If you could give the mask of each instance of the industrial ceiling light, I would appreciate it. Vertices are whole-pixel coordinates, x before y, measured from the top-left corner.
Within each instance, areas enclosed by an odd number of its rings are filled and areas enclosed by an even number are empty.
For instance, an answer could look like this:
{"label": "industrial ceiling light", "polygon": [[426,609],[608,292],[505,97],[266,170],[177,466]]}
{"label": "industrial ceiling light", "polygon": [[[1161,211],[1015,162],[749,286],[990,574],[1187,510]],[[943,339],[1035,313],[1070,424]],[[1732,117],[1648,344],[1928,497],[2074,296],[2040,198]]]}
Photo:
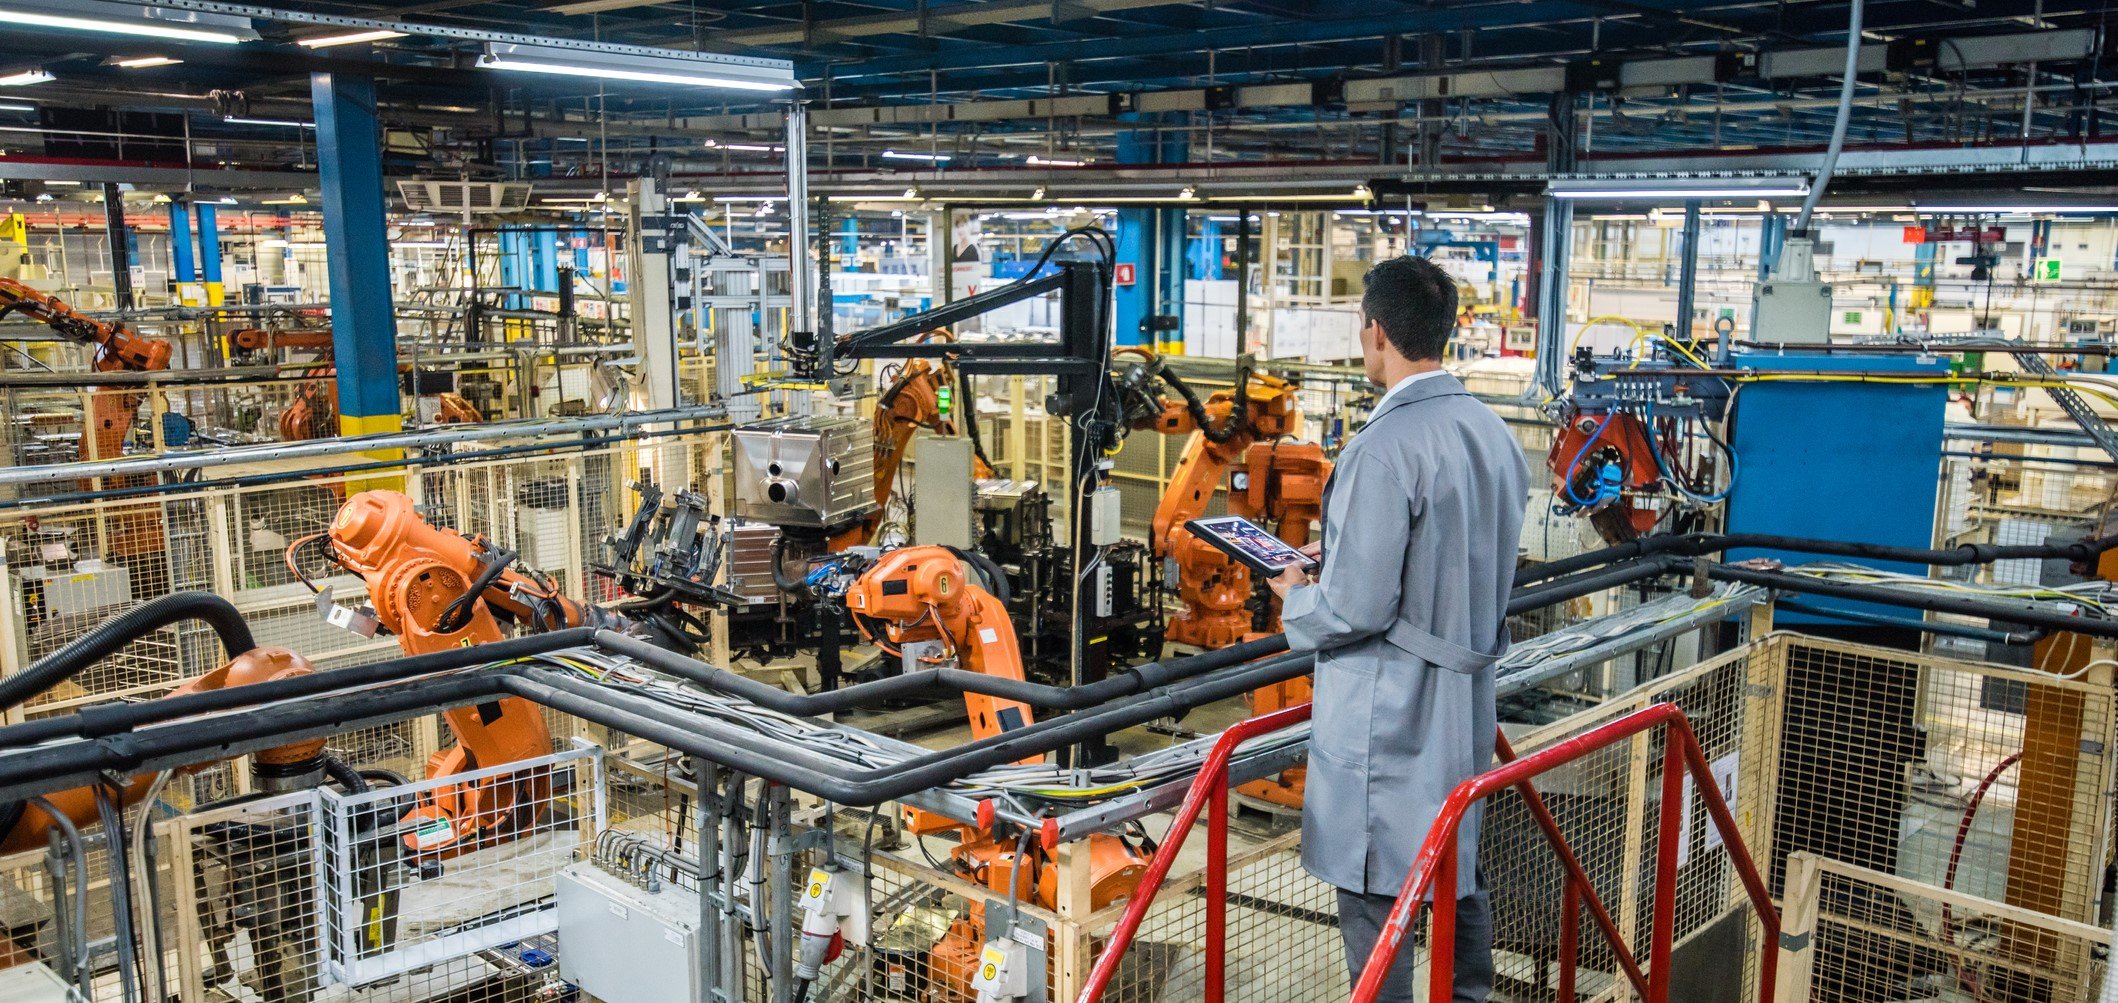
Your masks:
{"label": "industrial ceiling light", "polygon": [[37,111],[36,105],[8,102],[0,102],[0,112],[31,113]]}
{"label": "industrial ceiling light", "polygon": [[656,53],[616,53],[551,45],[489,42],[477,65],[486,68],[588,78],[779,93],[800,88],[789,61],[669,51]]}
{"label": "industrial ceiling light", "polygon": [[1086,165],[1089,161],[1085,160],[1046,158],[1031,154],[1026,160],[1026,164],[1036,166],[1079,167]]}
{"label": "industrial ceiling light", "polygon": [[113,65],[122,68],[152,68],[179,64],[183,61],[165,56],[142,56],[115,60]]}
{"label": "industrial ceiling light", "polygon": [[236,116],[224,116],[222,120],[226,123],[231,124],[284,127],[302,129],[315,129],[314,123],[295,120],[277,119],[267,119]]}
{"label": "industrial ceiling light", "polygon": [[1034,189],[1030,197],[1033,201],[1046,199],[1047,195],[1047,189],[1041,185]]}
{"label": "industrial ceiling light", "polygon": [[2064,213],[2079,214],[2118,213],[2118,204],[2091,204],[2069,205],[2046,204],[2008,205],[1985,204],[1977,205],[1937,205],[1921,204],[1917,206],[1917,212],[1929,214],[2060,214]]}
{"label": "industrial ceiling light", "polygon": [[25,86],[50,82],[56,78],[49,72],[39,69],[34,69],[0,76],[0,86]]}
{"label": "industrial ceiling light", "polygon": [[405,32],[377,29],[315,37],[297,40],[297,44],[305,47],[320,48],[387,40],[406,36]]}
{"label": "industrial ceiling light", "polygon": [[1198,199],[1198,193],[1196,187],[1191,185],[1185,185],[1177,195],[1177,199],[1181,201],[1192,201]]}
{"label": "industrial ceiling light", "polygon": [[1674,179],[1600,179],[1554,180],[1547,187],[1546,194],[1552,198],[1612,201],[1649,201],[1672,200],[1792,198],[1806,196],[1809,184],[1797,178],[1740,179],[1736,178]]}
{"label": "industrial ceiling light", "polygon": [[8,25],[121,34],[173,40],[219,44],[234,44],[260,38],[249,18],[105,0],[9,0],[0,6],[0,22]]}
{"label": "industrial ceiling light", "polygon": [[887,159],[897,159],[941,163],[947,162],[953,159],[951,155],[943,154],[931,154],[912,152],[902,152],[895,150],[885,150],[880,157]]}
{"label": "industrial ceiling light", "polygon": [[706,140],[704,144],[705,148],[739,152],[784,152],[784,146],[760,144],[719,143],[713,140]]}

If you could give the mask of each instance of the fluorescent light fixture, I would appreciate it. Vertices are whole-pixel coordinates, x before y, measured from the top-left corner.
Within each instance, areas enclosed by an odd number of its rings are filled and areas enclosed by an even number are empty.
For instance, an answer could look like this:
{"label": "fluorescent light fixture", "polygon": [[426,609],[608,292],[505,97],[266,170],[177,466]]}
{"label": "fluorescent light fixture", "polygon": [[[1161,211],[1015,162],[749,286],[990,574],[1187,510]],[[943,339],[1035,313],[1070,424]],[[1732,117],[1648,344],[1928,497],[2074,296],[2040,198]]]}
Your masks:
{"label": "fluorescent light fixture", "polygon": [[1196,186],[1186,185],[1180,191],[1176,197],[1180,201],[1188,201],[1197,200],[1198,196]]}
{"label": "fluorescent light fixture", "polygon": [[149,68],[181,64],[182,60],[164,56],[144,56],[116,60],[113,65],[122,68]]}
{"label": "fluorescent light fixture", "polygon": [[310,38],[297,40],[297,44],[305,47],[319,48],[386,40],[395,38],[406,37],[406,33],[383,29],[378,29]]}
{"label": "fluorescent light fixture", "polygon": [[315,128],[313,123],[294,120],[276,119],[268,119],[234,116],[224,116],[222,120],[229,124],[236,124],[285,127],[303,129],[311,129]]}
{"label": "fluorescent light fixture", "polygon": [[8,112],[29,113],[37,111],[36,105],[8,102],[0,102],[0,112]]}
{"label": "fluorescent light fixture", "polygon": [[2055,205],[2051,204],[2007,205],[1934,205],[1920,204],[1916,211],[1923,214],[2081,214],[2118,213],[2118,205],[2108,204]]}
{"label": "fluorescent light fixture", "polygon": [[295,193],[285,198],[261,200],[260,205],[307,205],[308,201],[302,193]]}
{"label": "fluorescent light fixture", "polygon": [[1088,161],[1084,160],[1046,158],[1035,155],[1031,155],[1026,159],[1025,164],[1036,166],[1079,167],[1087,165]]}
{"label": "fluorescent light fixture", "polygon": [[898,159],[940,163],[950,161],[952,157],[946,154],[931,154],[911,152],[902,152],[895,150],[886,150],[880,156],[885,159]]}
{"label": "fluorescent light fixture", "polygon": [[1041,185],[1036,187],[1030,196],[1031,200],[1044,200],[1047,196],[1047,189]]}
{"label": "fluorescent light fixture", "polygon": [[780,146],[761,144],[751,144],[721,143],[708,139],[704,144],[705,148],[739,152],[784,152],[784,147]]}
{"label": "fluorescent light fixture", "polygon": [[594,142],[592,138],[588,137],[562,136],[553,137],[557,142],[580,143],[586,144]]}
{"label": "fluorescent light fixture", "polygon": [[1552,198],[1627,201],[1788,198],[1805,196],[1809,185],[1799,178],[1740,179],[1736,178],[1682,178],[1678,179],[1605,179],[1553,180],[1545,192]]}
{"label": "fluorescent light fixture", "polygon": [[659,50],[652,53],[617,53],[552,45],[489,42],[477,65],[485,68],[609,80],[656,83],[763,92],[788,92],[800,88],[790,61]]}
{"label": "fluorescent light fixture", "polygon": [[247,17],[191,11],[108,0],[11,0],[0,7],[0,21],[8,25],[121,34],[170,40],[232,45],[260,37]]}
{"label": "fluorescent light fixture", "polygon": [[23,86],[50,82],[56,78],[50,73],[40,69],[33,69],[12,74],[0,76],[0,86]]}
{"label": "fluorescent light fixture", "polygon": [[78,187],[83,185],[83,182],[76,180],[47,180],[42,183],[47,186],[61,186]]}
{"label": "fluorescent light fixture", "polygon": [[753,202],[772,203],[782,200],[780,196],[741,195],[722,195],[713,197],[713,201],[724,203],[734,203]]}

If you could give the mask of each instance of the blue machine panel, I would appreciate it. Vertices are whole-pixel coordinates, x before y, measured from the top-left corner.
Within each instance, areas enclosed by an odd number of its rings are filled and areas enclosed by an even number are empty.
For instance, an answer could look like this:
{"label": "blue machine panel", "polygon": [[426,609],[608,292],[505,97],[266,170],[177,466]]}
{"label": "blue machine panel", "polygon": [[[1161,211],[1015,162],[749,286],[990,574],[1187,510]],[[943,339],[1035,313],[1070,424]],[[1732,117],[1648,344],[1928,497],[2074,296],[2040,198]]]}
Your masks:
{"label": "blue machine panel", "polygon": [[[1732,443],[1741,468],[1728,505],[1728,531],[1796,536],[1925,548],[1932,546],[1946,395],[1944,384],[1767,381],[1745,384],[1737,399]],[[1736,366],[1749,370],[1839,371],[1947,374],[1947,362],[1909,357],[1839,357],[1790,353],[1737,356]],[[1874,604],[1803,596],[1806,605],[1902,618],[1918,614]],[[1814,555],[1750,549],[1729,551],[1728,560],[1768,557],[1792,565],[1824,559]],[[1924,566],[1895,562],[1859,560],[1879,568],[1924,575]],[[1790,622],[1839,622],[1788,612],[1778,618]]]}

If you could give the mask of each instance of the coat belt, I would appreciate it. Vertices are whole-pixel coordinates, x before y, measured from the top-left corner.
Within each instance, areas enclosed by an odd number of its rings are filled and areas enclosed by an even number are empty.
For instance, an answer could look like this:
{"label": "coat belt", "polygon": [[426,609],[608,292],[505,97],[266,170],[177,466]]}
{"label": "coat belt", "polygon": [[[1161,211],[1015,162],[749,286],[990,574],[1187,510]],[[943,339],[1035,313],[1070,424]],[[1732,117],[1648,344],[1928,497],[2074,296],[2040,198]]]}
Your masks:
{"label": "coat belt", "polygon": [[1435,635],[1404,620],[1395,620],[1384,636],[1389,643],[1429,663],[1461,673],[1475,673],[1491,667],[1504,655],[1507,645],[1503,640],[1498,646],[1500,650],[1492,654],[1485,654]]}

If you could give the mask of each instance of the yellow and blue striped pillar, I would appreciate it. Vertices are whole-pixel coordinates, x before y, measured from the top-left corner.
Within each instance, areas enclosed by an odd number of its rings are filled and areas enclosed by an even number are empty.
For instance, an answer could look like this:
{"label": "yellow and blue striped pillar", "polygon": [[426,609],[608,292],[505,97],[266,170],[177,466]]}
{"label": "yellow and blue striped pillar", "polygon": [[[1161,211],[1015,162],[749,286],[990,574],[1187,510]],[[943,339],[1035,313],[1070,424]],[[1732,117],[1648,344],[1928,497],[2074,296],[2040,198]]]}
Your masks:
{"label": "yellow and blue striped pillar", "polygon": [[220,306],[224,301],[221,249],[217,224],[217,208],[212,203],[199,203],[194,208],[199,252],[198,261],[206,306]]}
{"label": "yellow and blue striped pillar", "polygon": [[375,91],[373,79],[321,71],[311,76],[326,245],[337,390],[341,434],[350,436],[394,432],[403,428],[396,364],[394,317]]}

